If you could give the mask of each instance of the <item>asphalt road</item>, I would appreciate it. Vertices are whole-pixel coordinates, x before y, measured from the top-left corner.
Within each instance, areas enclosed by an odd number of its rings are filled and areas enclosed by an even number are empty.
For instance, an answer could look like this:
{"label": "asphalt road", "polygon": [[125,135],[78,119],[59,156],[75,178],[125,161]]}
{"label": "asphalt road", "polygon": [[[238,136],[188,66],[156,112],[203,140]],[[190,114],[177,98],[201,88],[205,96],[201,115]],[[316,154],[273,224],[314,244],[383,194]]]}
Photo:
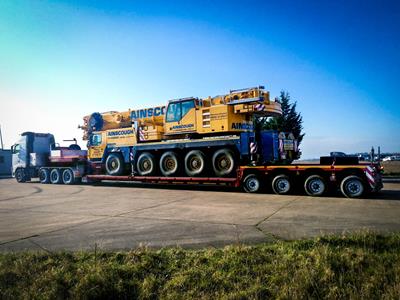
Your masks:
{"label": "asphalt road", "polygon": [[97,186],[85,185],[68,186],[60,185],[42,185],[38,182],[21,184],[16,183],[14,179],[0,179],[0,251],[39,250],[91,250],[97,248],[109,250],[134,248],[141,245],[150,247],[177,246],[196,248],[203,247],[217,247],[234,243],[250,243],[267,242],[276,239],[293,239],[309,237],[330,233],[340,233],[363,229],[369,229],[381,232],[400,231],[400,183],[387,183],[380,194],[369,199],[348,199],[340,197],[328,197],[316,198],[299,195],[281,196],[270,194],[247,194],[218,186],[157,186],[127,183],[105,183]]}

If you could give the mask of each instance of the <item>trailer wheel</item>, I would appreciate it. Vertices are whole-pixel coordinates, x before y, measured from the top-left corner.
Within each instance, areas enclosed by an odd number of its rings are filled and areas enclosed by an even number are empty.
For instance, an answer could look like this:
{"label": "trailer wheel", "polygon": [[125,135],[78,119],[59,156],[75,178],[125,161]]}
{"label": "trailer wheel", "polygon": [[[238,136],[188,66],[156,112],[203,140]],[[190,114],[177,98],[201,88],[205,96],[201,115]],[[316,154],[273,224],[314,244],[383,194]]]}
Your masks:
{"label": "trailer wheel", "polygon": [[321,176],[317,175],[311,175],[305,180],[304,187],[306,193],[310,196],[320,196],[324,194],[326,190],[326,185],[325,181]]}
{"label": "trailer wheel", "polygon": [[64,184],[70,185],[75,183],[75,178],[73,170],[69,168],[66,168],[62,173],[62,180]]}
{"label": "trailer wheel", "polygon": [[42,184],[48,184],[50,181],[50,171],[48,169],[42,168],[39,171],[39,179]]}
{"label": "trailer wheel", "polygon": [[357,176],[353,175],[347,177],[343,179],[340,185],[340,188],[343,195],[348,198],[356,198],[361,196],[364,192],[365,188],[364,189],[364,184],[361,178]]}
{"label": "trailer wheel", "polygon": [[105,165],[106,169],[108,175],[112,175],[117,176],[122,174],[124,169],[124,164],[122,156],[118,153],[112,153],[108,155]]}
{"label": "trailer wheel", "polygon": [[61,173],[61,171],[60,170],[55,168],[56,169],[52,169],[50,173],[50,182],[53,184],[58,184],[62,182]]}
{"label": "trailer wheel", "polygon": [[234,155],[232,151],[228,149],[220,149],[215,152],[212,158],[212,163],[215,174],[220,177],[227,176],[231,174],[235,167],[235,164]]}
{"label": "trailer wheel", "polygon": [[185,171],[188,176],[199,176],[204,171],[205,167],[205,156],[203,152],[199,150],[193,150],[189,152],[188,152],[185,157]]}
{"label": "trailer wheel", "polygon": [[22,183],[26,182],[27,178],[26,179],[25,171],[22,169],[20,168],[16,170],[15,175],[16,180],[18,183]]}
{"label": "trailer wheel", "polygon": [[145,152],[139,156],[137,163],[137,167],[138,173],[142,176],[149,176],[154,174],[155,170],[155,161],[154,157],[151,153]]}
{"label": "trailer wheel", "polygon": [[274,192],[274,193],[282,195],[284,194],[288,194],[290,192],[291,188],[291,183],[288,176],[282,174],[275,177],[272,182],[272,189]]}
{"label": "trailer wheel", "polygon": [[160,160],[159,164],[161,173],[165,176],[170,176],[176,174],[178,170],[179,164],[178,166],[178,161],[176,153],[172,151],[168,151],[164,153],[163,153],[160,159]]}
{"label": "trailer wheel", "polygon": [[251,193],[255,193],[259,191],[260,187],[260,182],[257,176],[253,174],[249,174],[251,175],[247,175],[243,181],[243,188],[245,192]]}

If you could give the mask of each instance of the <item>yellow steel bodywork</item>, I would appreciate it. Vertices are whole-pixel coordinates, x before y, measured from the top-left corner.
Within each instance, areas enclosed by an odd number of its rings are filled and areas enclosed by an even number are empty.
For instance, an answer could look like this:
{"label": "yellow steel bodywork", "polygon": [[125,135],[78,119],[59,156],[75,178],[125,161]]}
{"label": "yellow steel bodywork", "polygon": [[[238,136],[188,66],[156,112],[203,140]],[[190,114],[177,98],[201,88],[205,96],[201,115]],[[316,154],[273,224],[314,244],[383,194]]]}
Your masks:
{"label": "yellow steel bodywork", "polygon": [[[107,145],[113,144],[117,147],[132,146],[142,142],[153,142],[184,137],[190,137],[193,133],[199,136],[236,134],[242,132],[253,130],[253,116],[257,114],[263,116],[280,116],[282,112],[280,104],[270,100],[269,93],[261,88],[252,88],[247,90],[232,91],[228,94],[219,96],[200,99],[190,98],[170,101],[168,105],[192,101],[194,107],[189,109],[176,120],[168,121],[168,107],[162,106],[140,110],[129,110],[125,112],[109,112],[101,114],[103,121],[103,127],[101,131],[91,133],[103,135],[101,145],[89,146],[89,158],[101,158]],[[88,139],[88,124],[90,116],[85,116],[83,128]],[[127,132],[131,131],[126,134],[121,134],[121,130]]]}

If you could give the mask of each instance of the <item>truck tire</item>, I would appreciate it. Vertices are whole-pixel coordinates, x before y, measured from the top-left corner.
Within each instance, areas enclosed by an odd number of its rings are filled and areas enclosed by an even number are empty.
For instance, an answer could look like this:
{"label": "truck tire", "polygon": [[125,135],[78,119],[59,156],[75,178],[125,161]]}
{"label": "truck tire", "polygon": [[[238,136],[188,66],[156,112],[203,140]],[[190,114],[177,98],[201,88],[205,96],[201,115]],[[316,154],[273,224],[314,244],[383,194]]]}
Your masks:
{"label": "truck tire", "polygon": [[26,177],[25,170],[21,168],[18,168],[15,172],[15,176],[16,180],[18,183],[22,183],[26,182],[27,178]]}
{"label": "truck tire", "polygon": [[50,171],[50,182],[53,184],[60,184],[62,182],[61,171],[59,169],[55,168]]}
{"label": "truck tire", "polygon": [[159,164],[160,169],[161,173],[165,176],[170,176],[175,175],[178,171],[179,166],[177,156],[175,152],[171,151],[166,151],[168,152],[163,153],[160,159]]}
{"label": "truck tire", "polygon": [[110,175],[117,176],[122,174],[124,170],[124,162],[122,156],[118,153],[112,153],[108,155],[105,165],[107,174]]}
{"label": "truck tire", "polygon": [[321,176],[317,175],[310,175],[305,181],[304,185],[304,189],[307,195],[312,196],[320,196],[324,194],[326,190],[326,183],[324,179]]}
{"label": "truck tire", "polygon": [[205,168],[205,156],[203,152],[199,150],[193,150],[189,152],[188,152],[185,157],[185,171],[187,175],[191,177],[194,176],[198,176],[202,174],[204,172]]}
{"label": "truck tire", "polygon": [[220,149],[215,152],[212,158],[212,163],[213,169],[216,175],[219,177],[229,176],[233,171],[235,167],[235,164],[234,155],[232,151],[228,149]]}
{"label": "truck tire", "polygon": [[259,191],[260,187],[260,182],[257,176],[253,174],[250,174],[246,176],[242,183],[243,185],[243,190],[248,193],[255,193]]}
{"label": "truck tire", "polygon": [[155,161],[154,157],[151,153],[147,152],[141,153],[137,161],[137,170],[140,176],[150,176],[154,174],[155,172]]}
{"label": "truck tire", "polygon": [[43,168],[42,167],[39,171],[39,179],[42,184],[46,184],[50,183],[50,173],[49,169]]}
{"label": "truck tire", "polygon": [[360,177],[353,175],[352,175],[343,179],[340,185],[340,189],[343,195],[348,198],[356,198],[362,196],[365,190],[364,183]]}
{"label": "truck tire", "polygon": [[62,180],[64,184],[71,185],[75,183],[76,182],[74,173],[72,169],[68,168],[62,172]]}
{"label": "truck tire", "polygon": [[275,194],[284,195],[284,194],[288,194],[291,190],[291,183],[289,178],[287,175],[281,174],[282,175],[278,175],[273,179],[272,184],[272,189]]}

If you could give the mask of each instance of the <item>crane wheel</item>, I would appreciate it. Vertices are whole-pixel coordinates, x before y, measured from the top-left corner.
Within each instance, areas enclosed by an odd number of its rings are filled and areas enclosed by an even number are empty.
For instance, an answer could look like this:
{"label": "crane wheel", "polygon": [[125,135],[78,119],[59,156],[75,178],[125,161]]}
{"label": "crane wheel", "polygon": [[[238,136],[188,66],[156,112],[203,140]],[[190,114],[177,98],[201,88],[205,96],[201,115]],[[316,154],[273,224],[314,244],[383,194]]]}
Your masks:
{"label": "crane wheel", "polygon": [[47,169],[43,168],[39,170],[39,179],[42,184],[46,184],[50,183],[50,173],[49,169]]}
{"label": "crane wheel", "polygon": [[272,182],[272,189],[275,194],[279,194],[281,195],[288,194],[291,190],[291,183],[288,176],[283,174],[282,174],[275,177]]}
{"label": "crane wheel", "polygon": [[353,175],[352,175],[343,179],[340,185],[340,189],[343,195],[348,198],[356,198],[362,196],[365,190],[364,183],[360,177]]}
{"label": "crane wheel", "polygon": [[163,153],[160,159],[159,165],[161,173],[165,176],[171,176],[176,174],[178,170],[179,166],[177,156],[175,152],[171,151],[166,151],[168,152]]}
{"label": "crane wheel", "polygon": [[105,165],[108,176],[109,175],[117,176],[122,174],[124,170],[124,162],[122,156],[118,153],[112,153],[108,155]]}
{"label": "crane wheel", "polygon": [[321,176],[317,175],[311,175],[305,180],[304,187],[306,194],[310,196],[320,196],[324,194],[326,190],[326,185],[325,181]]}
{"label": "crane wheel", "polygon": [[53,184],[57,184],[61,183],[62,179],[60,170],[55,168],[56,169],[52,169],[50,173],[50,182]]}
{"label": "crane wheel", "polygon": [[205,168],[205,156],[203,152],[199,150],[193,150],[189,152],[188,152],[185,157],[185,171],[188,176],[197,176],[201,175],[204,172]]}
{"label": "crane wheel", "polygon": [[137,170],[140,176],[150,176],[154,174],[155,172],[155,161],[154,157],[151,153],[147,152],[141,153],[137,161]]}
{"label": "crane wheel", "polygon": [[255,193],[259,191],[260,187],[260,182],[257,176],[253,174],[248,174],[243,181],[243,188],[245,192],[251,193]]}
{"label": "crane wheel", "polygon": [[26,172],[22,169],[20,168],[15,171],[15,177],[17,182],[19,183],[23,183],[27,181],[25,173]]}
{"label": "crane wheel", "polygon": [[62,174],[62,180],[64,184],[71,185],[75,183],[75,176],[73,170],[69,168],[68,168],[64,170]]}
{"label": "crane wheel", "polygon": [[212,165],[215,173],[218,177],[222,177],[230,175],[233,171],[235,167],[235,164],[234,155],[232,151],[228,149],[220,149],[215,152],[212,158]]}

